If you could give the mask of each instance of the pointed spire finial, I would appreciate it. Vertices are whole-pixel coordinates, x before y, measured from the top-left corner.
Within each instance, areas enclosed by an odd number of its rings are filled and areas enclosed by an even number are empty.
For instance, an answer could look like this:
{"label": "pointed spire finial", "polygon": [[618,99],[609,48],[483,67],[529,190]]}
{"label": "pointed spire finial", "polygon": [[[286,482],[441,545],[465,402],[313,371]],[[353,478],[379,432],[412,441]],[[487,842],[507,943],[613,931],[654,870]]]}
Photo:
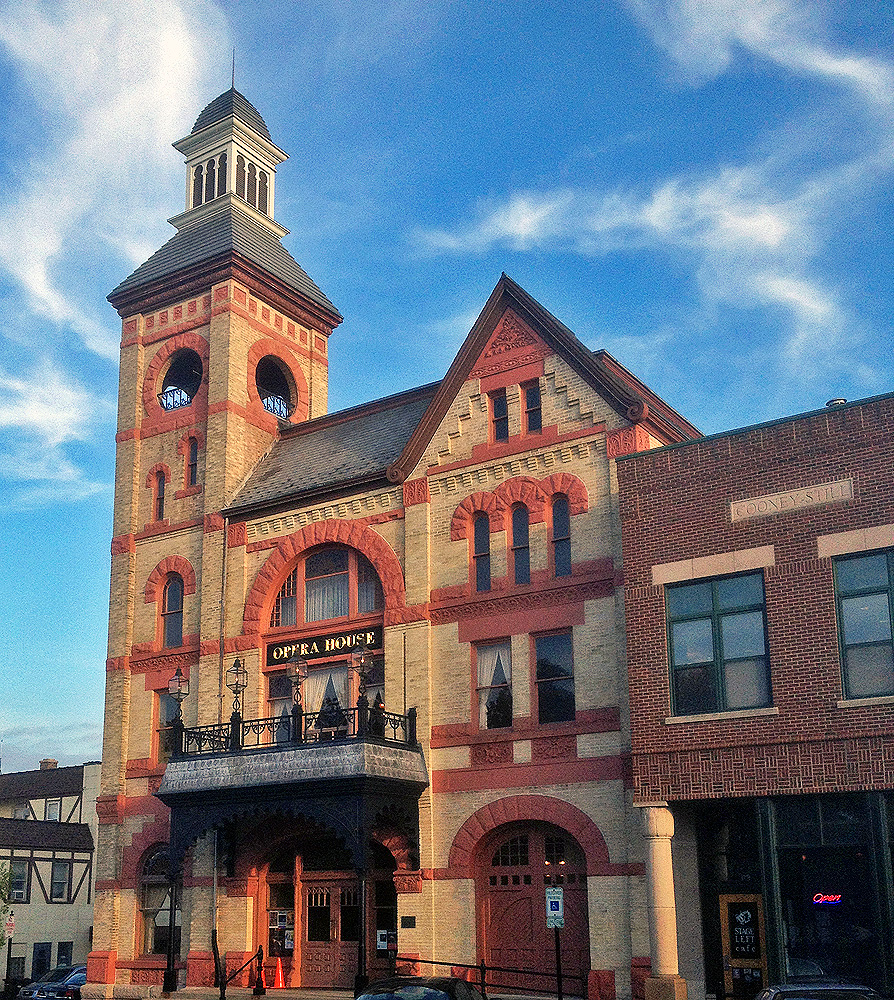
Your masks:
{"label": "pointed spire finial", "polygon": [[232,89],[235,90],[235,46],[233,50],[232,63]]}

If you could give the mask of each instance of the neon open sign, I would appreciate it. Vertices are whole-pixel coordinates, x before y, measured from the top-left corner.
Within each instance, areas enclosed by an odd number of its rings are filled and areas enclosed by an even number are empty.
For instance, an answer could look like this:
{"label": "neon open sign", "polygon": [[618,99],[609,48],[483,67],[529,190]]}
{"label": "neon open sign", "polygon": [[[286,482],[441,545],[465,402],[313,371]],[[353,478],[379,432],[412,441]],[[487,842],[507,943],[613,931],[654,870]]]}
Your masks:
{"label": "neon open sign", "polygon": [[842,894],[829,894],[817,893],[813,898],[813,903],[817,905],[834,905],[839,904],[842,900]]}

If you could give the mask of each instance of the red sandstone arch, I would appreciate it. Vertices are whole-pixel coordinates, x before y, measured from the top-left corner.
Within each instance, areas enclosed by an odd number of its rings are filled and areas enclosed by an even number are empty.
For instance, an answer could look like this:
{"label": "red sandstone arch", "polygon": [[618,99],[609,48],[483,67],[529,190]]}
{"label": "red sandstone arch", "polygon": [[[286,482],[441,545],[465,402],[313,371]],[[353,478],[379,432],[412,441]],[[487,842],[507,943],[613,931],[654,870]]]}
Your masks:
{"label": "red sandstone arch", "polygon": [[474,878],[476,851],[483,838],[504,824],[522,821],[544,821],[564,829],[577,840],[585,854],[588,874],[594,874],[597,866],[604,866],[610,862],[608,848],[598,826],[584,813],[576,807],[562,800],[540,795],[522,795],[503,798],[482,807],[469,817],[455,835],[449,854],[449,868],[463,873],[462,877]]}
{"label": "red sandstone arch", "polygon": [[142,389],[142,400],[147,415],[159,417],[165,414],[157,399],[157,382],[160,372],[175,352],[184,348],[192,349],[199,355],[203,366],[202,379],[198,390],[190,405],[194,405],[197,400],[207,403],[209,343],[195,332],[190,331],[175,336],[162,345],[147,367]]}
{"label": "red sandstone arch", "polygon": [[195,439],[199,448],[202,449],[205,445],[204,435],[197,429],[192,429],[183,435],[178,442],[177,447],[178,454],[185,458],[187,457],[189,444],[190,439]]}
{"label": "red sandstone arch", "polygon": [[172,481],[170,468],[165,463],[161,462],[155,464],[147,473],[145,484],[147,488],[154,490],[156,485],[158,473],[164,473],[166,484],[171,484]]}
{"label": "red sandstone arch", "polygon": [[588,491],[584,483],[577,477],[569,473],[554,473],[540,481],[539,485],[546,500],[558,493],[568,495],[570,515],[574,515],[587,512],[589,505]]}
{"label": "red sandstone arch", "polygon": [[499,502],[507,508],[517,503],[524,504],[528,510],[531,523],[535,523],[543,520],[543,515],[545,496],[540,483],[532,477],[516,477],[502,483],[493,491]]}
{"label": "red sandstone arch", "polygon": [[283,364],[293,379],[296,393],[295,406],[288,423],[297,423],[307,419],[309,412],[309,393],[305,375],[298,362],[297,358],[284,349],[278,342],[272,339],[264,339],[254,343],[248,352],[247,365],[247,386],[249,399],[263,409],[263,405],[256,387],[255,376],[258,363],[266,356],[275,357]]}
{"label": "red sandstone arch", "polygon": [[375,567],[383,587],[386,610],[405,607],[406,599],[402,567],[392,547],[363,522],[332,519],[309,525],[279,541],[275,550],[260,569],[246,599],[243,623],[243,634],[255,635],[267,627],[263,614],[278,591],[284,578],[301,555],[309,549],[318,545],[337,543],[352,547],[364,555]]}
{"label": "red sandstone arch", "polygon": [[195,593],[196,587],[196,578],[194,570],[188,560],[178,555],[171,555],[161,561],[150,574],[145,587],[145,604],[156,603],[161,599],[163,589],[168,577],[172,573],[178,573],[183,580],[185,596]]}
{"label": "red sandstone arch", "polygon": [[477,512],[488,512],[492,531],[498,531],[503,529],[502,517],[504,508],[496,493],[488,492],[477,492],[465,498],[458,506],[454,512],[451,522],[450,534],[451,540],[465,539],[469,537],[469,528]]}

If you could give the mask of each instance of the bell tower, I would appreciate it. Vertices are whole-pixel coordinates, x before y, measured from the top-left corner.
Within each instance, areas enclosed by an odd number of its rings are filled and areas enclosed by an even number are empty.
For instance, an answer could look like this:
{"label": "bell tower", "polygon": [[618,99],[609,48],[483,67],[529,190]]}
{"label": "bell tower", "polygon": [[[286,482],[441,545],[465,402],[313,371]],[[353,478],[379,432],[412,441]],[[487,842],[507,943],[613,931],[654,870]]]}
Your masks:
{"label": "bell tower", "polygon": [[96,951],[91,957],[93,981],[115,982],[115,962],[132,948],[132,942],[120,940],[116,906],[147,853],[168,840],[166,808],[153,796],[164,772],[165,750],[158,733],[172,717],[167,683],[178,667],[207,717],[224,711],[222,628],[220,599],[227,532],[226,508],[247,476],[284,428],[327,413],[328,337],[342,319],[335,307],[280,242],[288,231],[274,220],[276,169],[288,156],[274,144],[263,118],[243,95],[231,88],[203,109],[189,135],[174,144],[186,159],[185,210],[170,220],[177,233],[108,296],[122,320],[105,732],[100,800],[102,874],[97,893]]}

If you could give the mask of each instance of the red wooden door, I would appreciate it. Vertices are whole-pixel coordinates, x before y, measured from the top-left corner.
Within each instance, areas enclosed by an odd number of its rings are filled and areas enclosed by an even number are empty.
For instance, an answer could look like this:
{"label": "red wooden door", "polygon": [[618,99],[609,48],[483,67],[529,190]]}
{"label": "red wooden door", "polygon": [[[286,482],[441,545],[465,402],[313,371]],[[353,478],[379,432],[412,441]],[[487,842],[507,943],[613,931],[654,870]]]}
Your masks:
{"label": "red wooden door", "polygon": [[[479,858],[478,876],[479,924],[483,938],[483,956],[488,966],[555,973],[555,931],[546,927],[545,888],[557,884],[563,888],[565,927],[559,931],[563,976],[585,977],[590,965],[586,873],[583,853],[572,837],[557,828],[541,823],[507,826],[503,836],[491,840]],[[494,981],[503,985],[546,990],[552,987],[545,977],[494,972]],[[565,984],[565,993],[579,993],[579,981]]]}

